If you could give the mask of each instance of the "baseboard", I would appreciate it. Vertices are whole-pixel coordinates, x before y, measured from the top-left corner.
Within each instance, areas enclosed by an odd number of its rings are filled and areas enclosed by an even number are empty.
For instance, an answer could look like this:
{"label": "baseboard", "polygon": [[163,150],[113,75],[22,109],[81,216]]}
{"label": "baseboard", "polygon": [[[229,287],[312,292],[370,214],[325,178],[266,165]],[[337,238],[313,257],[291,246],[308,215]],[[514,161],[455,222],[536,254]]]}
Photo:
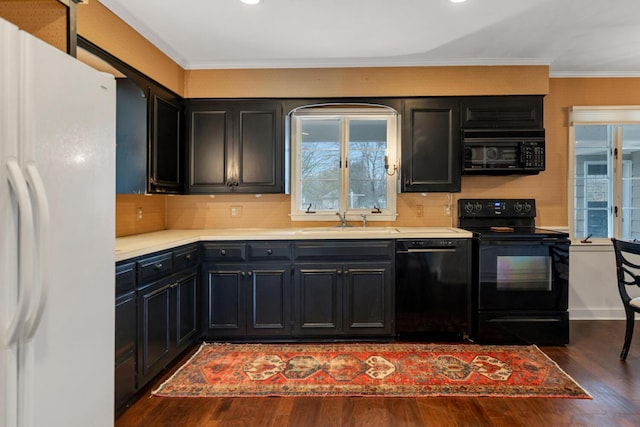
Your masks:
{"label": "baseboard", "polygon": [[617,309],[613,308],[590,309],[588,308],[570,308],[569,311],[570,316],[570,320],[625,320],[626,318],[624,309],[622,308]]}

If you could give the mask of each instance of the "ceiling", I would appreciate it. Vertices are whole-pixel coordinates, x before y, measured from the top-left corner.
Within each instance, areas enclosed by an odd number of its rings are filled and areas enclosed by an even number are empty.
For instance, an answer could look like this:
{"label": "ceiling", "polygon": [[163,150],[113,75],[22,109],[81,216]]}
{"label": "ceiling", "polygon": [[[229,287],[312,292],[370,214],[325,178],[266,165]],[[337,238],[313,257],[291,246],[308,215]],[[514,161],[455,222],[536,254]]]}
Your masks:
{"label": "ceiling", "polygon": [[452,3],[448,0],[265,0],[257,6],[248,6],[236,0],[98,0],[185,69],[346,67],[468,65],[549,65],[551,76],[640,76],[640,0],[469,0],[464,3]]}

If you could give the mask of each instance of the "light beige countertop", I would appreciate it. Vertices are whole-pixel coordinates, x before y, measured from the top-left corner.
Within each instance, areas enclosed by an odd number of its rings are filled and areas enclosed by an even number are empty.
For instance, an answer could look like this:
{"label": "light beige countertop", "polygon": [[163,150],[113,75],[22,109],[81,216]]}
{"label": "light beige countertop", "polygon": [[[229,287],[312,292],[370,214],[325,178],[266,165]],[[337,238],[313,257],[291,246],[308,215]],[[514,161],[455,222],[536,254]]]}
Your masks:
{"label": "light beige countertop", "polygon": [[356,227],[317,227],[276,229],[254,228],[218,229],[173,229],[116,238],[115,245],[115,258],[116,262],[192,243],[203,241],[293,240],[307,240],[386,239],[421,238],[472,238],[472,233],[458,228],[448,227]]}

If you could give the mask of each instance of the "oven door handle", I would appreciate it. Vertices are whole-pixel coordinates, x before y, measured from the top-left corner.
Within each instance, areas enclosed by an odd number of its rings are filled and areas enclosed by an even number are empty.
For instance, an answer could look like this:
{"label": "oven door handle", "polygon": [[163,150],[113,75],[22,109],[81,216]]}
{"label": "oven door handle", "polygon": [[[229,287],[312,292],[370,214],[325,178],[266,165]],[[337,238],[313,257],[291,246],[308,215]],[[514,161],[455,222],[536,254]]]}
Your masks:
{"label": "oven door handle", "polygon": [[482,245],[507,246],[513,246],[517,245],[522,246],[534,246],[556,244],[560,243],[563,244],[569,244],[568,240],[564,239],[541,239],[537,240],[511,240],[489,241],[482,241]]}
{"label": "oven door handle", "polygon": [[456,252],[457,248],[421,248],[419,249],[397,250],[396,253],[400,254],[421,253],[435,253],[452,252]]}

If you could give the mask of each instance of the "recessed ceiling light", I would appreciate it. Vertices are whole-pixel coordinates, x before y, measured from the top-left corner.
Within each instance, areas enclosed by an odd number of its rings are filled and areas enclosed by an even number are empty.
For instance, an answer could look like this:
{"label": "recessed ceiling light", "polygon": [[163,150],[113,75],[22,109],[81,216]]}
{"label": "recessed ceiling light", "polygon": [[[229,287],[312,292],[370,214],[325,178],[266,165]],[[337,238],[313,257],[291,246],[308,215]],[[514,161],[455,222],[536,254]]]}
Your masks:
{"label": "recessed ceiling light", "polygon": [[467,1],[465,0],[450,0],[450,2],[455,3],[461,3]]}
{"label": "recessed ceiling light", "polygon": [[262,2],[262,0],[241,0],[241,2],[250,5],[256,5]]}

